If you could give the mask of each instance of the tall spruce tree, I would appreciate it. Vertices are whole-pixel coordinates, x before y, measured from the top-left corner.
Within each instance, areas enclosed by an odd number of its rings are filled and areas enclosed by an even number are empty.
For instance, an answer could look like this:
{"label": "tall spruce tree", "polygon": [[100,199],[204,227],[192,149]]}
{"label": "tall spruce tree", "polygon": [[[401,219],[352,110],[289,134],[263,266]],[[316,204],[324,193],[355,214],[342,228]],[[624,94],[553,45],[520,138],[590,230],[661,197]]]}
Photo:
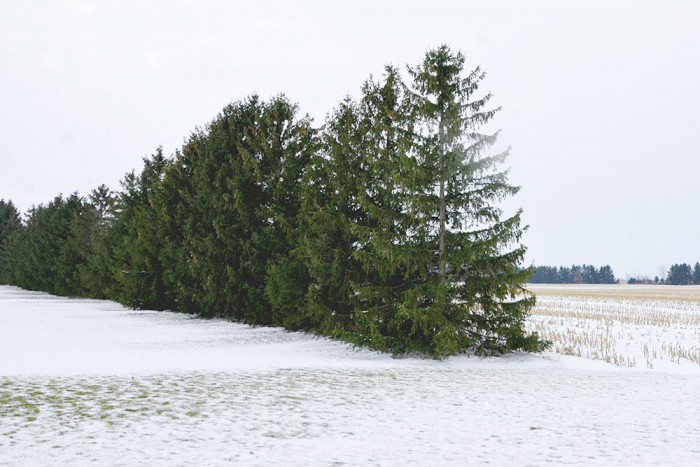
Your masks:
{"label": "tall spruce tree", "polygon": [[[328,190],[328,197],[337,201],[349,222],[344,226],[348,243],[350,272],[345,303],[353,312],[346,329],[355,343],[398,353],[416,351],[442,357],[472,348],[482,352],[501,352],[519,348],[536,351],[540,345],[536,335],[525,336],[522,323],[535,298],[522,287],[531,271],[519,268],[525,249],[518,243],[521,235],[520,212],[502,221],[497,202],[519,190],[507,183],[506,174],[496,169],[508,152],[489,156],[484,153],[496,142],[497,134],[482,134],[479,130],[498,110],[484,110],[491,96],[472,99],[484,74],[477,70],[462,78],[464,58],[444,47],[428,53],[423,64],[409,71],[414,81],[409,89],[394,68],[388,67],[383,81],[369,80],[363,88],[362,99],[354,111],[347,107],[343,119],[357,122],[352,129],[360,137],[342,138],[347,144],[334,146],[340,151],[326,158],[325,165],[335,165],[346,152],[357,155],[361,169],[354,175],[356,198],[341,196],[336,188]],[[316,265],[323,264],[323,248],[306,256]],[[316,284],[312,282],[309,295],[318,294]]]}
{"label": "tall spruce tree", "polygon": [[187,238],[188,274],[192,289],[192,300],[204,316],[222,316],[257,324],[278,324],[285,318],[275,315],[265,290],[269,264],[280,264],[291,249],[301,200],[299,186],[313,148],[313,131],[308,117],[298,118],[297,107],[282,95],[265,102],[256,95],[223,108],[223,112],[192,140],[177,162],[186,168],[191,167],[192,199],[184,230]]}
{"label": "tall spruce tree", "polygon": [[362,164],[362,185],[357,197],[362,216],[350,227],[356,238],[354,256],[360,267],[359,274],[352,283],[356,306],[353,318],[355,329],[355,342],[375,348],[400,353],[417,351],[431,353],[437,356],[450,353],[441,347],[435,338],[445,329],[442,317],[435,314],[434,299],[430,292],[430,246],[421,233],[426,222],[413,204],[416,192],[424,188],[420,183],[422,174],[414,153],[414,120],[405,87],[397,69],[388,66],[382,81],[369,80],[365,83],[359,108]]}
{"label": "tall spruce tree", "polygon": [[519,213],[504,219],[496,203],[517,193],[519,189],[507,183],[507,172],[499,170],[499,165],[507,158],[508,150],[491,155],[487,152],[496,142],[499,133],[484,133],[483,129],[501,108],[488,108],[492,97],[490,92],[477,97],[477,92],[486,74],[478,67],[465,75],[463,55],[442,46],[428,52],[420,65],[409,69],[414,110],[417,118],[418,145],[416,155],[424,172],[423,184],[414,188],[415,195],[412,203],[425,225],[419,232],[426,235],[425,242],[436,252],[434,265],[439,279],[431,287],[429,296],[434,302],[431,322],[423,325],[424,329],[433,329],[432,352],[438,355],[451,354],[472,346],[482,352],[499,352],[519,349],[536,350],[539,345],[537,335],[525,336],[523,322],[535,299],[522,287],[532,271],[519,268],[526,249],[519,243],[523,230]]}
{"label": "tall spruce tree", "polygon": [[363,134],[361,130],[358,105],[347,97],[327,118],[320,137],[318,148],[312,156],[303,182],[299,188],[302,201],[299,213],[294,247],[287,259],[272,264],[268,276],[267,292],[276,314],[284,315],[283,322],[288,328],[314,330],[324,334],[341,337],[353,332],[354,295],[351,287],[359,267],[352,255],[358,238],[351,228],[352,224],[362,222],[365,216],[359,205],[358,197],[363,190],[364,166]]}
{"label": "tall spruce tree", "polygon": [[165,266],[161,261],[160,252],[165,236],[162,230],[164,223],[159,211],[153,208],[163,181],[164,173],[170,162],[159,147],[151,157],[143,159],[143,168],[140,174],[133,172],[127,173],[122,182],[122,190],[116,203],[116,218],[114,222],[115,234],[118,239],[114,246],[114,271],[115,283],[114,292],[115,299],[134,308],[163,310],[166,306],[163,278]]}
{"label": "tall spruce tree", "polygon": [[693,283],[696,285],[700,285],[700,262],[696,262],[693,269]]}
{"label": "tall spruce tree", "polygon": [[189,246],[191,242],[192,229],[196,227],[196,223],[193,219],[197,202],[193,182],[193,158],[201,142],[201,132],[196,131],[190,137],[181,150],[176,151],[173,163],[166,166],[161,187],[154,199],[154,208],[160,213],[161,227],[163,233],[159,253],[159,260],[164,266],[163,281],[165,305],[170,309],[188,313],[201,313],[200,309],[194,299],[200,291],[190,268],[192,258]]}

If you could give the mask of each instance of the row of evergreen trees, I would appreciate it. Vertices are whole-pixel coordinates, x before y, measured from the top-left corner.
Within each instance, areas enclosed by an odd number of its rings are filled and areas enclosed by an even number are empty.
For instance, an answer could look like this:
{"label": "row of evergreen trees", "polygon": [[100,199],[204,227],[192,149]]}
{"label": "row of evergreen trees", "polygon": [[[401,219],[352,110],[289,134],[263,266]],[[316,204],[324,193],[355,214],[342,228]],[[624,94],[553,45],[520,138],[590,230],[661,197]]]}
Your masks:
{"label": "row of evergreen trees", "polygon": [[578,283],[589,284],[613,284],[619,282],[616,279],[612,269],[609,265],[605,265],[598,268],[592,265],[583,264],[585,265],[572,265],[571,267],[541,266],[537,266],[533,275],[530,280],[531,283],[549,283],[553,284],[562,283],[574,284]]}
{"label": "row of evergreen trees", "polygon": [[416,352],[442,357],[470,349],[484,353],[541,349],[537,335],[526,335],[522,324],[535,298],[522,288],[532,271],[518,267],[525,252],[521,239],[520,212],[504,219],[496,203],[518,191],[498,168],[509,152],[489,153],[499,134],[482,131],[499,109],[490,107],[491,94],[476,95],[485,74],[478,68],[465,74],[463,56],[444,46],[428,52],[420,65],[408,68],[409,81],[396,68],[387,67],[381,80],[370,78],[363,86],[360,100],[345,99],[318,129],[283,95],[265,102],[256,96],[228,105],[206,128],[196,130],[170,159],[159,150],[145,160],[141,173],[127,173],[117,194],[102,185],[84,199],[75,194],[30,209],[23,224],[11,203],[0,202],[0,282],[59,294],[113,299],[134,308],[181,311],[257,324],[315,331],[371,348],[399,353]]}
{"label": "row of evergreen trees", "polygon": [[692,268],[689,263],[674,264],[669,268],[665,282],[674,285],[700,285],[700,262],[696,262]]}

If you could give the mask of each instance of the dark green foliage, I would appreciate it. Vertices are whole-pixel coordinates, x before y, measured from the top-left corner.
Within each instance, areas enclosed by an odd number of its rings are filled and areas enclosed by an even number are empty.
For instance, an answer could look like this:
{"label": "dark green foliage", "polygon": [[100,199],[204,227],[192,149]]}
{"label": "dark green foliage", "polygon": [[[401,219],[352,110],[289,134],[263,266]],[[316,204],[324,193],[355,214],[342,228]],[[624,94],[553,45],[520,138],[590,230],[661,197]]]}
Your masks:
{"label": "dark green foliage", "polygon": [[599,280],[596,268],[591,265],[583,265],[582,269],[583,283],[594,284],[599,283]]}
{"label": "dark green foliage", "polygon": [[599,283],[606,284],[612,284],[617,282],[611,267],[609,265],[605,265],[600,267],[597,274],[597,279]]}
{"label": "dark green foliage", "polygon": [[14,272],[16,267],[13,263],[12,250],[10,244],[18,241],[18,237],[22,228],[22,225],[19,212],[11,201],[6,201],[0,198],[0,284],[10,284],[15,282],[14,277]]}
{"label": "dark green foliage", "polygon": [[359,111],[356,104],[347,98],[327,119],[319,144],[319,149],[312,157],[302,187],[302,202],[299,215],[294,250],[285,263],[277,263],[271,268],[268,295],[277,311],[286,313],[285,323],[295,329],[313,329],[322,333],[337,336],[353,334],[353,316],[355,297],[351,285],[359,273],[359,265],[353,255],[353,249],[357,241],[357,235],[352,229],[352,225],[362,222],[366,216],[359,206],[359,197],[364,191],[365,171],[363,141]]}
{"label": "dark green foliage", "polygon": [[655,276],[654,280],[652,280],[647,277],[632,277],[627,280],[627,284],[634,285],[638,285],[659,284],[660,282],[659,278]]}
{"label": "dark green foliage", "polygon": [[611,284],[614,284],[618,282],[614,275],[612,269],[609,265],[601,266],[599,269],[594,266],[585,264],[581,266],[574,264],[571,268],[565,267],[538,266],[534,268],[534,273],[528,282],[535,283],[548,283],[552,284],[561,283]]}
{"label": "dark green foliage", "polygon": [[571,283],[571,271],[567,268],[561,268],[546,266],[537,266],[533,274],[530,279],[530,283]]}
{"label": "dark green foliage", "polygon": [[89,223],[90,219],[89,209],[81,198],[74,194],[65,199],[58,195],[51,203],[30,209],[24,228],[17,230],[7,238],[3,251],[3,264],[11,273],[5,274],[11,283],[31,290],[41,290],[60,295],[85,295],[86,291],[81,279],[81,269],[86,265],[88,252],[85,247],[90,227]]}
{"label": "dark green foliage", "polygon": [[693,270],[690,265],[686,263],[680,264],[675,264],[670,267],[667,276],[666,283],[673,285],[689,285],[693,284]]}
{"label": "dark green foliage", "polygon": [[137,175],[133,172],[126,175],[122,182],[122,190],[116,202],[116,213],[114,223],[115,235],[113,272],[115,280],[113,295],[115,299],[131,307],[153,309],[165,309],[165,291],[163,283],[164,266],[159,257],[161,247],[165,237],[163,230],[164,224],[160,210],[156,209],[156,202],[167,166],[170,162],[161,154],[163,149],[159,148],[151,158],[144,158],[144,165],[141,174]]}
{"label": "dark green foliage", "polygon": [[187,158],[193,150],[193,146],[197,144],[197,134],[195,133],[180,151],[176,153],[174,160],[164,168],[164,176],[159,190],[153,200],[153,209],[158,212],[161,230],[158,254],[159,264],[165,265],[161,278],[164,291],[160,308],[190,313],[199,313],[200,311],[194,302],[194,298],[198,293],[197,285],[192,278],[190,270],[189,230],[193,224],[191,217],[194,211],[191,207],[195,201],[192,179],[192,165],[187,163]]}
{"label": "dark green foliage", "polygon": [[207,130],[194,136],[175,162],[191,171],[187,196],[183,201],[187,209],[184,219],[185,248],[188,258],[188,272],[180,283],[182,289],[194,288],[189,298],[204,316],[224,316],[259,324],[281,323],[287,310],[280,300],[276,301],[275,316],[265,291],[269,266],[274,276],[279,266],[293,260],[289,255],[297,234],[296,221],[301,202],[299,187],[306,166],[313,151],[313,132],[308,118],[296,119],[297,108],[284,97],[278,97],[267,103],[254,96],[246,100],[227,106],[221,115],[210,124]]}
{"label": "dark green foliage", "polygon": [[383,82],[367,81],[363,89],[363,98],[360,103],[360,131],[363,136],[361,149],[363,167],[357,202],[362,215],[350,228],[356,237],[353,255],[360,268],[358,275],[351,284],[357,302],[353,316],[356,329],[354,341],[374,348],[401,353],[412,351],[429,351],[432,345],[430,333],[423,327],[431,304],[419,297],[426,296],[429,281],[433,282],[429,268],[431,253],[425,239],[416,232],[423,227],[424,220],[410,211],[411,202],[422,188],[419,162],[415,155],[415,145],[410,103],[397,70],[388,67]]}
{"label": "dark green foliage", "polygon": [[693,269],[693,283],[696,285],[700,285],[700,262],[696,262]]}
{"label": "dark green foliage", "polygon": [[[400,353],[417,352],[439,358],[469,350],[484,353],[542,349],[537,336],[524,334],[523,322],[535,299],[523,286],[532,270],[519,268],[525,251],[521,243],[520,213],[505,218],[496,204],[517,192],[499,167],[509,151],[489,154],[498,137],[483,130],[499,109],[490,107],[491,94],[477,95],[484,73],[478,68],[465,74],[464,57],[444,46],[429,52],[419,66],[409,69],[410,83],[406,83],[397,69],[388,66],[382,79],[368,79],[357,102],[349,98],[329,115],[321,131],[313,129],[309,117],[299,117],[297,107],[281,95],[265,102],[256,96],[228,105],[206,128],[196,130],[171,160],[159,149],[144,161],[143,169],[124,176],[121,192],[114,194],[101,185],[86,200],[74,195],[30,210],[24,227],[12,205],[0,201],[0,281],[59,294],[112,298],[133,308],[169,309],[293,329],[311,330],[377,349]],[[612,275],[612,271],[587,267],[566,271],[574,280]]]}
{"label": "dark green foliage", "polygon": [[520,225],[520,212],[504,219],[496,203],[520,190],[507,183],[506,173],[498,170],[509,151],[489,154],[489,150],[496,142],[499,133],[482,133],[484,127],[495,115],[500,108],[489,108],[491,94],[477,95],[484,73],[478,68],[464,74],[464,57],[443,46],[428,53],[421,65],[410,70],[412,78],[412,99],[419,126],[417,156],[423,174],[422,181],[409,205],[421,221],[421,226],[416,229],[419,248],[438,252],[429,269],[438,271],[438,280],[428,281],[422,291],[417,290],[412,296],[429,313],[421,313],[417,305],[413,310],[413,323],[430,342],[429,352],[436,356],[446,356],[472,347],[481,352],[493,353],[518,349],[537,350],[540,346],[536,335],[525,337],[523,323],[528,311],[534,304],[534,297],[522,287],[532,271],[518,268],[526,249],[518,243],[524,230]]}
{"label": "dark green foliage", "polygon": [[522,287],[531,271],[517,268],[525,250],[517,244],[522,233],[519,214],[503,220],[494,203],[517,191],[495,167],[505,158],[506,152],[491,156],[484,154],[497,138],[477,132],[497,111],[484,109],[491,96],[472,99],[483,76],[478,70],[462,77],[464,58],[444,47],[428,53],[423,64],[411,71],[414,83],[406,87],[396,69],[388,67],[382,81],[369,80],[364,86],[362,99],[356,104],[348,100],[329,118],[324,132],[322,157],[315,161],[319,175],[311,186],[312,207],[301,212],[313,234],[305,237],[301,250],[311,279],[305,305],[298,307],[321,329],[349,339],[358,344],[397,353],[418,352],[442,357],[473,348],[482,352],[501,352],[520,348],[534,350],[540,345],[536,336],[525,337],[522,326],[527,311],[535,301]]}
{"label": "dark green foliage", "polygon": [[19,213],[12,202],[13,201],[5,201],[4,199],[0,199],[0,244],[5,241],[8,237],[21,228],[21,221]]}
{"label": "dark green foliage", "polygon": [[78,268],[78,281],[83,295],[95,298],[109,298],[114,281],[113,274],[113,258],[112,253],[115,241],[113,228],[115,199],[114,195],[104,184],[90,192],[88,199],[83,201],[83,211],[81,215],[71,226],[71,236],[83,243],[79,246],[83,259]]}

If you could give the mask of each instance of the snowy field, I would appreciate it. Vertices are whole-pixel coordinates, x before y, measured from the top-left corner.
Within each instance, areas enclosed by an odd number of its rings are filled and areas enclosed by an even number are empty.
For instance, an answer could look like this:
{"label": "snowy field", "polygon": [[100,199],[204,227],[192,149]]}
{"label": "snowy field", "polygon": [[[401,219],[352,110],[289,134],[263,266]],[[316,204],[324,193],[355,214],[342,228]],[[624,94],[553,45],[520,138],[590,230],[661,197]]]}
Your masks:
{"label": "snowy field", "polygon": [[[449,465],[562,465],[700,465],[700,366],[681,356],[678,362],[663,352],[675,343],[690,351],[698,348],[697,321],[700,290],[684,289],[690,297],[679,297],[661,287],[658,296],[623,296],[629,289],[535,288],[541,302],[528,325],[562,335],[557,350],[581,357],[550,353],[485,359],[460,357],[441,362],[411,358],[396,359],[305,334],[218,321],[205,321],[175,313],[128,310],[112,302],[61,298],[0,285],[0,465]],[[618,359],[635,360],[636,366],[608,363],[587,351],[607,347]],[[602,330],[601,343],[577,343],[576,336],[592,334]],[[643,343],[658,353],[646,365]]]}
{"label": "snowy field", "polygon": [[530,289],[537,294],[537,304],[528,323],[529,330],[536,331],[544,338],[554,343],[552,350],[557,353],[600,360],[620,366],[664,369],[675,372],[684,371],[696,373],[700,370],[700,286],[602,285],[531,285]]}

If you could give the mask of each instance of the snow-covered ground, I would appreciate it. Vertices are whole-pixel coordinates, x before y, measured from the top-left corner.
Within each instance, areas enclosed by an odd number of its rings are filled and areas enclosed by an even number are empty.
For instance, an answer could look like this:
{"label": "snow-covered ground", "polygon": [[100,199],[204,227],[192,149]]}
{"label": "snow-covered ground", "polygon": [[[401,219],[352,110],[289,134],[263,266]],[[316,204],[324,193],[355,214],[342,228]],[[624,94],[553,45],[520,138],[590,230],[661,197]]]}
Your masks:
{"label": "snow-covered ground", "polygon": [[[112,302],[61,298],[0,286],[0,465],[274,465],[528,465],[557,464],[620,465],[700,465],[700,371],[689,365],[625,368],[598,361],[549,353],[488,359],[460,357],[441,362],[411,358],[397,359],[308,335],[218,321],[203,321],[182,314],[128,310]],[[561,320],[565,327],[574,321]]]}

